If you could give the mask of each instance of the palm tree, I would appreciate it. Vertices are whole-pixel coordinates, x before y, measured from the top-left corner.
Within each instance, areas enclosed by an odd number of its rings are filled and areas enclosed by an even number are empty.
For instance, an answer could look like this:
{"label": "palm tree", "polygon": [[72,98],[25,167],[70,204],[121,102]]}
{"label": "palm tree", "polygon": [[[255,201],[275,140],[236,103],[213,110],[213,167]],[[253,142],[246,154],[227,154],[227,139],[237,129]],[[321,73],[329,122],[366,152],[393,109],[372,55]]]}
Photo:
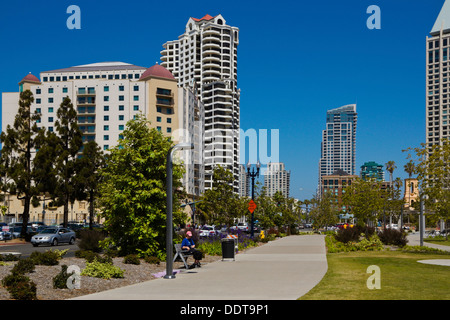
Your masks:
{"label": "palm tree", "polygon": [[393,173],[396,168],[397,168],[394,161],[389,161],[384,165],[386,165],[386,169],[390,174],[390,186],[392,190],[393,177]]}
{"label": "palm tree", "polygon": [[[390,174],[390,184],[391,200],[393,197],[393,173],[396,168],[395,162],[393,161],[389,161],[384,165],[386,165],[386,169]],[[390,215],[390,226],[392,226],[392,212]]]}
{"label": "palm tree", "polygon": [[409,162],[404,165],[404,169],[406,173],[408,173],[410,180],[412,177],[413,172],[414,174],[415,169],[415,165],[413,161],[411,159]]}

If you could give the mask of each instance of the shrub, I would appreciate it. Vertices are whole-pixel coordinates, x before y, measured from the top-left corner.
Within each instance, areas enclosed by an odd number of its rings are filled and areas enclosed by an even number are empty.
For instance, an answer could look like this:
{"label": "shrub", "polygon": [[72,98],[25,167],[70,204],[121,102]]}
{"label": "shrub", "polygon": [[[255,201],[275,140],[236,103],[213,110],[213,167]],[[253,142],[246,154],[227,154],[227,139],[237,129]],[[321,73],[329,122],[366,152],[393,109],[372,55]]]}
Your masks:
{"label": "shrub", "polygon": [[84,230],[80,230],[80,238],[81,240],[79,242],[78,247],[83,250],[87,250],[99,253],[100,251],[101,253],[101,248],[99,244],[99,242],[105,239],[105,237],[104,233],[100,230],[96,230],[82,229]]}
{"label": "shrub", "polygon": [[61,256],[59,252],[48,250],[49,251],[42,252],[34,251],[30,256],[30,257],[36,265],[42,265],[49,266],[58,265],[61,258]]}
{"label": "shrub", "polygon": [[5,277],[2,281],[3,286],[5,286],[7,290],[10,294],[12,299],[21,300],[37,300],[36,291],[36,284],[27,277],[22,274],[15,273],[11,273],[11,274]]}
{"label": "shrub", "polygon": [[154,264],[159,265],[160,263],[160,259],[158,257],[150,256],[146,256],[144,259],[144,261],[150,264]]}
{"label": "shrub", "polygon": [[23,274],[16,273],[12,273],[3,278],[2,283],[3,286],[6,287],[10,287],[16,285],[17,283],[30,280],[28,277]]}
{"label": "shrub", "polygon": [[406,233],[402,231],[394,229],[389,228],[386,228],[379,232],[378,235],[381,241],[386,245],[393,245],[401,247],[404,247],[407,243],[408,241],[406,237]]}
{"label": "shrub", "polygon": [[123,260],[123,263],[128,264],[140,265],[140,261],[139,257],[135,254],[128,254],[130,255],[126,255]]}
{"label": "shrub", "polygon": [[443,250],[430,247],[422,246],[411,246],[407,245],[402,248],[402,252],[413,253],[428,253],[433,254],[450,255],[450,252],[448,251]]}
{"label": "shrub", "polygon": [[63,289],[67,288],[67,279],[75,273],[73,272],[69,274],[67,272],[68,266],[66,265],[62,265],[62,268],[59,274],[58,274],[52,279],[53,281],[53,288],[56,289]]}
{"label": "shrub", "polygon": [[15,285],[10,287],[7,287],[7,289],[13,299],[20,300],[37,300],[36,292],[37,290],[36,284],[30,280],[29,281],[19,282]]}
{"label": "shrub", "polygon": [[0,255],[0,261],[18,261],[19,259],[19,257],[15,255],[11,254],[6,254],[8,255]]}
{"label": "shrub", "polygon": [[85,259],[86,261],[91,263],[95,260],[102,263],[113,263],[111,256],[107,255],[102,256],[98,253],[88,250],[77,250],[75,253],[75,257]]}
{"label": "shrub", "polygon": [[86,268],[82,271],[81,275],[86,276],[95,277],[104,279],[117,278],[123,278],[124,274],[124,271],[118,267],[110,263],[102,263],[95,260],[91,263],[87,262],[86,264]]}
{"label": "shrub", "polygon": [[18,261],[11,271],[14,274],[23,274],[33,272],[35,268],[35,264],[33,260],[30,258],[25,258],[27,259],[22,259]]}
{"label": "shrub", "polygon": [[359,241],[360,233],[360,232],[359,228],[355,227],[349,227],[345,228],[339,229],[335,236],[336,240],[343,243],[354,242]]}

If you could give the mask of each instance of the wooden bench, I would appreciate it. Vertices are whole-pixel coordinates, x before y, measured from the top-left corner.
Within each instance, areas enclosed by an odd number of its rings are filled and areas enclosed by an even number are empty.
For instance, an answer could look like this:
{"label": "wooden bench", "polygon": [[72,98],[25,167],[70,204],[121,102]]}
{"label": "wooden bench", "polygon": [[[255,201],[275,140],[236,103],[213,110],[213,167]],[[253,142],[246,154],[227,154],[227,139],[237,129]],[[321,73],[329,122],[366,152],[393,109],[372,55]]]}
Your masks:
{"label": "wooden bench", "polygon": [[189,269],[189,267],[187,263],[187,260],[190,255],[193,255],[187,250],[182,250],[181,248],[181,244],[176,244],[174,245],[176,253],[173,260],[174,263],[178,256],[179,257],[180,257],[184,264],[186,269]]}

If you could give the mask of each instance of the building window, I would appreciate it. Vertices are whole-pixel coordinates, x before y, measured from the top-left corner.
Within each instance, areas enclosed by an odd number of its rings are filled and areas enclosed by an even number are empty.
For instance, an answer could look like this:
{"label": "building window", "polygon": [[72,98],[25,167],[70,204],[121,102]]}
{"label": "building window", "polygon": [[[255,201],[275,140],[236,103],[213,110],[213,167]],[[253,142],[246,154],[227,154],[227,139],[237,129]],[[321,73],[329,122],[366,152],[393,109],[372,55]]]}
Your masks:
{"label": "building window", "polygon": [[107,115],[104,116],[104,121],[109,121],[109,116]]}
{"label": "building window", "polygon": [[119,96],[119,101],[124,101],[124,96],[122,95]]}
{"label": "building window", "polygon": [[161,120],[162,122],[161,117],[157,117],[157,122],[161,122]]}
{"label": "building window", "polygon": [[133,88],[134,91],[139,91],[139,86],[135,85]]}
{"label": "building window", "polygon": [[122,85],[120,86],[119,87],[119,91],[124,91],[124,86]]}
{"label": "building window", "polygon": [[104,125],[104,131],[109,131],[109,125]]}
{"label": "building window", "polygon": [[49,107],[48,110],[49,113],[53,113],[54,112],[54,108],[53,107]]}
{"label": "building window", "polygon": [[119,117],[119,121],[123,121],[124,119],[124,115],[119,115],[118,119]]}
{"label": "building window", "polygon": [[53,117],[49,117],[48,120],[49,123],[52,123],[53,121]]}
{"label": "building window", "polygon": [[134,101],[139,101],[139,96],[135,95],[133,98]]}
{"label": "building window", "polygon": [[103,150],[108,150],[109,149],[109,145],[104,145],[103,148]]}
{"label": "building window", "polygon": [[104,111],[109,111],[109,106],[104,106]]}
{"label": "building window", "polygon": [[36,89],[36,94],[41,94],[41,89]]}
{"label": "building window", "polygon": [[167,129],[167,133],[171,133],[171,128],[169,126]]}
{"label": "building window", "polygon": [[172,123],[171,120],[171,118],[167,118],[167,123]]}
{"label": "building window", "polygon": [[48,93],[53,93],[54,92],[53,88],[48,88]]}
{"label": "building window", "polygon": [[39,98],[36,99],[36,104],[41,104],[41,99]]}
{"label": "building window", "polygon": [[109,92],[109,86],[104,86],[104,92]]}
{"label": "building window", "polygon": [[161,127],[159,126],[157,126],[157,130],[160,131],[161,131]]}
{"label": "building window", "polygon": [[109,140],[109,135],[104,135],[104,140],[107,141]]}
{"label": "building window", "polygon": [[62,92],[64,93],[68,93],[68,88],[66,87],[64,88],[62,88]]}
{"label": "building window", "polygon": [[124,111],[124,105],[119,105],[119,111]]}
{"label": "building window", "polygon": [[124,125],[119,125],[119,130],[124,130]]}
{"label": "building window", "polygon": [[134,111],[139,111],[139,106],[137,105],[136,104],[133,108]]}
{"label": "building window", "polygon": [[108,102],[109,100],[109,96],[104,96],[104,102]]}

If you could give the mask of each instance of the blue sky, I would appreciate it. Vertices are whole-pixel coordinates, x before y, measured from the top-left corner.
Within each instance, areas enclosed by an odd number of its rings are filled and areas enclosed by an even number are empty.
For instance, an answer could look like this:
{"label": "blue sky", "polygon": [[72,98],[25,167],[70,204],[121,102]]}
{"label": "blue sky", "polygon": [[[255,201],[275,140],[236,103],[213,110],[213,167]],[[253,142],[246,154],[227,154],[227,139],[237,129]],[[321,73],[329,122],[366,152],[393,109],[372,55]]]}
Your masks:
{"label": "blue sky", "polygon": [[[18,81],[30,72],[37,76],[43,71],[83,64],[106,61],[121,61],[147,67],[159,62],[163,42],[176,39],[183,31],[189,16],[200,18],[207,14],[213,15],[222,14],[229,24],[240,28],[240,44],[238,48],[238,86],[241,90],[241,129],[280,129],[279,157],[291,172],[291,196],[301,199],[311,198],[317,186],[321,133],[325,126],[326,110],[357,102],[358,119],[356,164],[358,169],[367,160],[383,164],[392,159],[398,166],[393,176],[406,177],[402,166],[406,163],[406,154],[401,150],[421,145],[425,138],[425,41],[445,0],[348,0],[296,1],[290,0],[268,1],[264,0],[194,1],[80,1],[36,1],[25,0],[3,2],[0,12],[0,92],[18,91]],[[81,30],[70,30],[65,26],[69,15],[65,10],[73,3],[81,8]],[[371,4],[381,8],[381,30],[370,30],[365,26],[369,15],[365,12]]]}

